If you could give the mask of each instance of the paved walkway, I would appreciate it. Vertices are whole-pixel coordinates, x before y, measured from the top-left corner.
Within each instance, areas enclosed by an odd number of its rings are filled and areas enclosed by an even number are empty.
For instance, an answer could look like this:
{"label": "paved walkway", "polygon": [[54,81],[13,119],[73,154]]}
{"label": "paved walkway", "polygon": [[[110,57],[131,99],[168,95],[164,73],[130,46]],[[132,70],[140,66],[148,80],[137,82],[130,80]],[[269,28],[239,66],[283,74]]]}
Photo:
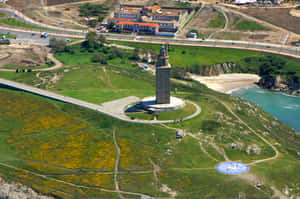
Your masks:
{"label": "paved walkway", "polygon": [[[37,87],[30,86],[16,82],[0,78],[0,84],[2,84],[10,87],[15,88],[35,94],[52,99],[72,104],[76,105],[96,111],[127,122],[136,123],[152,124],[169,123],[173,123],[177,121],[171,120],[150,120],[137,120],[139,119],[132,120],[124,114],[117,113],[115,109],[108,109],[107,106],[110,103],[106,103],[103,105],[99,105],[91,103],[81,100],[66,96],[58,94],[48,91],[36,88]],[[201,109],[198,105],[193,102],[189,101],[189,103],[193,104],[196,107],[197,111],[192,115],[183,119],[182,121],[194,118],[195,117],[200,114],[201,110]]]}

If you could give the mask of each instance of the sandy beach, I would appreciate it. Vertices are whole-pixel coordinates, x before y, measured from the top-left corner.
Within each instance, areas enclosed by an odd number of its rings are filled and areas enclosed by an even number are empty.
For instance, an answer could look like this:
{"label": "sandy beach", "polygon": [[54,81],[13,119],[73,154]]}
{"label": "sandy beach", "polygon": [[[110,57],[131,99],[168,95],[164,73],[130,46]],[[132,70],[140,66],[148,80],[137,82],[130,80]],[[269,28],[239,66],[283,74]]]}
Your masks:
{"label": "sandy beach", "polygon": [[222,74],[218,76],[202,76],[191,74],[190,77],[191,78],[201,83],[206,85],[209,88],[216,91],[224,93],[229,93],[234,90],[244,87],[250,86],[255,84],[255,83],[259,81],[260,77],[258,75],[252,74],[235,73],[231,74]]}

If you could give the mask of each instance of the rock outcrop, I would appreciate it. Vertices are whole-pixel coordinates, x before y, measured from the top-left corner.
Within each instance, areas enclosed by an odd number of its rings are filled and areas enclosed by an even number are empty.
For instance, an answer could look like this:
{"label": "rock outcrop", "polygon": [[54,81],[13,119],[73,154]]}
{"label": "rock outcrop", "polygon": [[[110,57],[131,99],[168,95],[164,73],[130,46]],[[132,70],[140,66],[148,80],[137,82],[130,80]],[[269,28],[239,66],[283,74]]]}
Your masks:
{"label": "rock outcrop", "polygon": [[260,80],[258,84],[261,87],[275,91],[285,92],[294,95],[300,95],[300,84],[298,80],[293,78],[289,78],[289,80],[287,77],[278,75],[277,76],[273,76],[269,75],[271,76],[263,76]]}
{"label": "rock outcrop", "polygon": [[201,68],[199,72],[200,72],[199,74],[203,76],[216,76],[222,74],[237,72],[239,71],[239,66],[237,64],[230,62],[224,62],[226,63],[221,63],[210,66],[206,66],[202,67]]}

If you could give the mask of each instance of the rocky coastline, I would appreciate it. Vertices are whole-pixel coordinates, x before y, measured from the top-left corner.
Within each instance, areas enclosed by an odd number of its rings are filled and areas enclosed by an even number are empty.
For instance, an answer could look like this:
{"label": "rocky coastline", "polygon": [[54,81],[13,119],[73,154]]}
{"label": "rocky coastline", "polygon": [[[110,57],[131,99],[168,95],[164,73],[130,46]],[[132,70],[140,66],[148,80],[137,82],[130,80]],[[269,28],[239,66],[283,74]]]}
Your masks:
{"label": "rocky coastline", "polygon": [[[262,76],[258,82],[256,83],[259,87],[273,91],[278,92],[282,92],[287,93],[291,95],[296,95],[300,96],[300,82],[298,77],[292,74],[290,76],[286,74],[284,75],[270,75]],[[218,76],[224,74],[240,73],[244,73],[243,68],[238,64],[231,62],[227,62],[225,63],[215,64],[215,65],[203,67],[200,71],[194,71],[201,76]]]}
{"label": "rocky coastline", "polygon": [[0,199],[54,199],[53,197],[45,196],[41,195],[30,188],[19,183],[12,182],[8,182],[3,179],[0,176]]}
{"label": "rocky coastline", "polygon": [[300,96],[300,84],[296,81],[291,80],[287,80],[287,78],[283,76],[277,75],[279,76],[269,76],[261,77],[261,78],[257,84],[259,86],[262,88],[271,90],[277,92],[283,92],[292,95]]}

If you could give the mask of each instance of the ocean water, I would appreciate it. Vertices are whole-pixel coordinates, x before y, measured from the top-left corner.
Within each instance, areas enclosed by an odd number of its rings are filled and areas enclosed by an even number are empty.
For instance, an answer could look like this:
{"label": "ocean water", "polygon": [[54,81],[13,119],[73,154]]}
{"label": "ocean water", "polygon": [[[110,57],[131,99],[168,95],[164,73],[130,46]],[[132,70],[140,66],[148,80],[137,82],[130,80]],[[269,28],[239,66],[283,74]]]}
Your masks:
{"label": "ocean water", "polygon": [[292,96],[284,93],[278,92],[274,92],[260,88],[257,86],[250,86],[252,87],[243,88],[236,90],[231,93],[232,95],[240,97],[246,100],[256,104],[263,108],[266,111],[273,115],[279,120],[295,129],[296,131],[300,132],[300,97],[296,96]]}

